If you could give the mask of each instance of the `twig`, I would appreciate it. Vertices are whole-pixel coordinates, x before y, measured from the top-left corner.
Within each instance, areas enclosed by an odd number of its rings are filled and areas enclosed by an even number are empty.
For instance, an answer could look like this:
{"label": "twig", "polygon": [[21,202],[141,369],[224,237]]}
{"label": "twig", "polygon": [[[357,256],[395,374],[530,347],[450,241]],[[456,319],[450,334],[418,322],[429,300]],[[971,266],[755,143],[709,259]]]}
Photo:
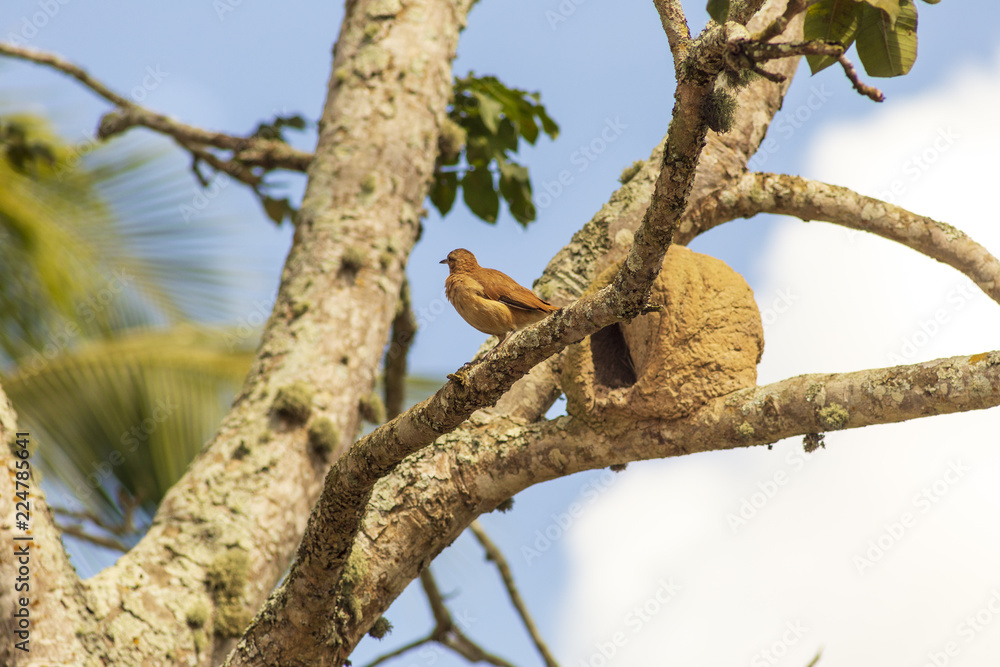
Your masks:
{"label": "twig", "polygon": [[535,624],[518,590],[508,563],[501,551],[486,533],[478,519],[470,524],[469,528],[486,552],[488,559],[494,562],[502,578],[512,603],[520,616],[525,627],[542,657],[548,667],[558,667],[558,664],[550,652]]}
{"label": "twig", "polygon": [[771,72],[762,68],[761,66],[755,63],[751,68],[751,71],[768,80],[774,83],[781,83],[785,81],[786,77],[780,74]]}
{"label": "twig", "polygon": [[689,27],[683,9],[679,0],[653,0],[660,17],[663,28],[667,36],[669,45],[674,58],[675,66],[679,66],[690,44],[691,39]]}
{"label": "twig", "polygon": [[838,57],[838,61],[842,66],[846,75],[849,79],[856,90],[876,102],[882,102],[885,98],[883,93],[877,88],[866,84],[861,81],[857,72],[852,64],[843,53]]}
{"label": "twig", "polygon": [[87,521],[94,524],[101,529],[117,536],[126,535],[135,531],[134,522],[134,511],[142,502],[133,498],[121,489],[118,495],[118,501],[122,514],[122,519],[119,523],[111,524],[105,521],[95,513],[84,510],[71,510],[66,508],[53,506],[51,511],[58,515],[79,521]]}
{"label": "twig", "polygon": [[730,51],[737,57],[741,56],[747,58],[754,63],[789,57],[807,55],[818,55],[838,57],[844,52],[844,46],[837,42],[822,40],[813,40],[801,42],[782,42],[778,43],[762,42],[755,40],[740,40],[730,44]]}
{"label": "twig", "polygon": [[128,547],[118,540],[111,538],[103,537],[90,534],[79,526],[71,525],[63,525],[56,521],[54,524],[64,535],[69,535],[109,549],[116,550],[122,553],[129,551]]}
{"label": "twig", "polygon": [[774,21],[758,34],[753,36],[753,40],[757,42],[765,43],[784,32],[789,22],[798,14],[805,10],[808,4],[806,0],[788,0],[785,12],[781,15],[777,17]]}
{"label": "twig", "polygon": [[408,352],[417,330],[417,324],[412,308],[408,281],[404,278],[400,293],[400,299],[395,317],[393,321],[389,348],[385,356],[385,402],[388,419],[392,419],[403,411]]}
{"label": "twig", "polygon": [[434,640],[455,651],[472,662],[485,662],[502,667],[515,667],[510,663],[485,651],[463,634],[461,630],[456,627],[450,614],[445,604],[444,599],[429,567],[421,572],[420,578],[422,586],[429,602],[437,625],[430,635]]}
{"label": "twig", "polygon": [[818,40],[802,42],[788,42],[774,43],[743,39],[729,42],[725,60],[727,68],[731,71],[737,72],[744,69],[748,69],[773,82],[780,83],[786,80],[783,75],[767,71],[760,66],[762,62],[784,58],[806,55],[840,56],[845,48],[837,42]]}
{"label": "twig", "polygon": [[[420,572],[420,581],[428,600],[436,625],[435,632],[448,632],[453,626],[453,621],[448,611],[443,598],[432,572],[429,566]],[[434,632],[430,635],[434,638]]]}
{"label": "twig", "polygon": [[435,620],[435,628],[425,637],[414,641],[389,653],[380,656],[365,667],[372,667],[424,644],[432,642],[436,642],[454,651],[471,662],[485,662],[501,667],[516,667],[502,658],[487,652],[466,636],[455,624],[429,567],[420,573],[420,580]]}
{"label": "twig", "polygon": [[193,159],[192,169],[203,186],[207,186],[207,181],[197,170],[197,161],[204,161],[219,172],[224,172],[256,190],[261,183],[263,179],[248,168],[243,163],[232,160],[226,160],[219,157],[204,147],[193,142],[186,141],[174,136],[175,141],[183,148],[192,154]]}
{"label": "twig", "polygon": [[416,640],[395,650],[380,656],[365,665],[364,667],[374,667],[390,659],[403,654],[415,648],[434,641],[430,635],[421,639]]}
{"label": "twig", "polygon": [[[180,145],[189,150],[197,144],[233,151],[233,161],[248,166],[256,166],[266,169],[279,168],[304,172],[313,156],[293,148],[283,142],[255,137],[239,137],[190,126],[149,110],[116,93],[77,65],[53,54],[30,48],[0,43],[0,54],[46,66],[69,75],[118,108],[101,119],[98,134],[99,138],[106,139],[135,126],[143,126],[174,138]],[[221,170],[236,176],[234,167]]]}

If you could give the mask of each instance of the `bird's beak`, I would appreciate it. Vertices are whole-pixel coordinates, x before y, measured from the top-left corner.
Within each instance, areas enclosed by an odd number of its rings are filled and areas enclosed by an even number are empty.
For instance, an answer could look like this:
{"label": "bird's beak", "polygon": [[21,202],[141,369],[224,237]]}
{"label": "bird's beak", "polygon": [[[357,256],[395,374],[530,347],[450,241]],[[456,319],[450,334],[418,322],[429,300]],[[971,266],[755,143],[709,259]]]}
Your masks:
{"label": "bird's beak", "polygon": [[448,262],[448,260],[446,259],[439,261],[440,264],[447,264]]}

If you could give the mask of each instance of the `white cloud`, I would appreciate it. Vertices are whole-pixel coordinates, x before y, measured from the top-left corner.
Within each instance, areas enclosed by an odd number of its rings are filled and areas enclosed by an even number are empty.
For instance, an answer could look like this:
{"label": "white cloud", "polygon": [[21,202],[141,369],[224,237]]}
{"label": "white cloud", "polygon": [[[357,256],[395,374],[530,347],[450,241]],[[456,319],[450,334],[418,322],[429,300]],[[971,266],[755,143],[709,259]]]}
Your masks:
{"label": "white cloud", "polygon": [[[995,409],[827,435],[828,448],[806,458],[798,441],[752,450],[703,455],[636,466],[580,519],[567,537],[571,581],[559,646],[569,665],[804,665],[824,646],[823,667],[883,664],[979,666],[1000,655],[1000,494],[998,490],[1000,411]],[[767,344],[759,381],[767,382],[801,373],[863,369],[997,349],[1000,308],[956,271],[891,242],[820,223],[786,222],[781,225],[761,262],[768,276],[756,294],[763,309],[782,293],[792,304],[767,327]],[[1000,215],[991,205],[996,186],[1000,130],[991,120],[1000,104],[1000,68],[960,71],[946,87],[909,100],[889,101],[867,120],[826,128],[813,142],[807,176],[855,188],[955,225],[1000,255]],[[664,581],[679,588],[670,597],[662,593]]]}

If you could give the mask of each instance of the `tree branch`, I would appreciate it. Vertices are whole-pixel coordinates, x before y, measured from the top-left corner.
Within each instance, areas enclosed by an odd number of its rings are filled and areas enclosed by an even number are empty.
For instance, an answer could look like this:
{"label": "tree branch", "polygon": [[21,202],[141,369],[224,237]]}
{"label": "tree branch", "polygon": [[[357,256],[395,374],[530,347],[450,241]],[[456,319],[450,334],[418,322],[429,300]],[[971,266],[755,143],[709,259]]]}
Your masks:
{"label": "tree branch", "polygon": [[[636,461],[767,444],[791,437],[1000,406],[1000,355],[999,351],[898,367],[837,374],[817,374],[794,377],[768,385],[741,390],[713,400],[695,412],[677,419],[640,422],[622,432],[604,433],[593,430],[580,419],[565,417],[534,423],[501,417],[471,424],[469,428],[453,432],[411,458],[376,486],[369,520],[355,550],[365,554],[366,587],[352,589],[355,597],[364,589],[366,598],[394,599],[418,573],[422,560],[449,545],[477,516],[532,485],[580,472]],[[381,611],[376,601],[366,606],[350,637],[361,636]],[[461,480],[453,485],[438,482],[443,479]]]}
{"label": "tree branch", "polygon": [[[378,483],[378,501],[367,509],[365,532],[359,533],[353,554],[375,573],[388,571],[408,583],[420,573],[397,560],[397,553],[385,540],[370,538],[385,529],[383,508],[394,503],[410,503],[421,508],[404,520],[421,527],[420,535],[400,536],[406,543],[403,549],[416,564],[441,550],[429,543],[452,528],[453,505],[429,506],[420,501],[428,495],[426,482],[444,474],[450,479],[462,479],[462,510],[477,508],[469,521],[481,512],[491,510],[501,501],[479,503],[477,486],[465,487],[466,478],[461,465],[450,466],[445,460],[451,460],[442,450],[470,438],[478,438],[485,424],[514,417],[515,424],[537,421],[560,393],[558,357],[553,357],[536,367],[499,400],[495,408],[482,411],[488,421],[478,416],[433,446],[435,464],[411,477],[412,467],[406,462]],[[663,163],[664,142],[659,143],[645,163],[610,198],[549,263],[534,287],[539,294],[560,306],[578,299],[599,272],[623,260],[641,223]],[[741,111],[732,130],[724,135],[710,133],[704,157],[699,163],[690,201],[714,200],[720,187],[742,171],[764,137],[769,122],[781,105],[788,82],[775,86],[761,79],[740,90],[737,94]],[[359,590],[367,590],[373,603],[364,605],[362,617],[343,628],[346,642],[356,642],[384,609],[376,599],[384,594],[382,574],[365,578],[362,584],[353,579],[338,588],[336,606],[344,608],[355,603]],[[772,63],[773,69],[791,78],[798,63],[794,57]],[[785,39],[801,38],[801,19],[788,28]],[[463,524],[451,534],[454,540],[467,525]],[[763,14],[754,17],[753,25],[767,19]],[[679,242],[684,243],[693,235],[681,233]],[[681,229],[692,227],[685,214]],[[439,515],[436,507],[446,508],[447,516]],[[417,538],[419,545],[407,540]],[[399,593],[393,590],[388,599]]]}
{"label": "tree branch", "polygon": [[674,60],[676,72],[679,76],[679,68],[690,46],[691,38],[688,24],[680,0],[653,0],[660,16],[662,25],[667,37]]}
{"label": "tree branch", "polygon": [[685,240],[727,221],[742,217],[747,218],[763,213],[789,215],[805,220],[823,221],[874,234],[899,243],[954,268],[970,278],[991,298],[1000,305],[1000,261],[984,247],[953,226],[915,213],[881,200],[861,195],[850,189],[796,176],[749,172],[713,199],[706,199],[695,216],[697,224],[684,232]]}
{"label": "tree branch", "polygon": [[[313,158],[312,154],[297,150],[283,142],[255,137],[239,137],[190,126],[149,110],[116,93],[77,65],[53,54],[30,48],[0,43],[0,54],[46,66],[69,75],[101,97],[115,105],[119,109],[104,116],[99,125],[98,138],[106,139],[135,126],[142,126],[172,137],[182,146],[191,151],[193,146],[209,146],[233,152],[232,160],[248,167],[254,166],[269,169],[278,168],[304,172]],[[226,169],[219,169],[244,180],[238,174]]]}
{"label": "tree branch", "polygon": [[518,590],[508,563],[502,552],[490,538],[477,518],[470,524],[469,528],[486,552],[487,558],[495,564],[501,576],[508,594],[524,625],[547,667],[558,667],[558,663],[553,657],[536,626]]}

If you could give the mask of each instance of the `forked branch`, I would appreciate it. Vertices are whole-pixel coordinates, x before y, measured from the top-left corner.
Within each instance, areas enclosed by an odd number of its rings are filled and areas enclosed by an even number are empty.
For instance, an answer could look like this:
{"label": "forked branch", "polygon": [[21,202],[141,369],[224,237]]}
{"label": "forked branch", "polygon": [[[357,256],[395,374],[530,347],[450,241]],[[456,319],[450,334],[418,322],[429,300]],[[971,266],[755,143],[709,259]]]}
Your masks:
{"label": "forked branch", "polygon": [[499,547],[493,542],[477,519],[470,524],[469,528],[487,554],[487,558],[495,564],[500,574],[511,601],[540,654],[548,667],[558,667],[558,663],[552,655],[527,609],[514,580],[512,572],[507,561]]}
{"label": "forked branch", "polygon": [[[120,95],[79,66],[57,55],[30,48],[0,43],[0,54],[45,66],[69,75],[118,108],[101,119],[97,137],[106,139],[136,126],[142,126],[171,137],[198,158],[254,187],[259,184],[259,177],[248,178],[251,166],[266,170],[281,169],[304,172],[313,158],[312,154],[295,149],[284,142],[256,137],[242,137],[206,130],[185,124],[147,109]],[[231,157],[225,160],[207,152],[208,147],[232,152]]]}

